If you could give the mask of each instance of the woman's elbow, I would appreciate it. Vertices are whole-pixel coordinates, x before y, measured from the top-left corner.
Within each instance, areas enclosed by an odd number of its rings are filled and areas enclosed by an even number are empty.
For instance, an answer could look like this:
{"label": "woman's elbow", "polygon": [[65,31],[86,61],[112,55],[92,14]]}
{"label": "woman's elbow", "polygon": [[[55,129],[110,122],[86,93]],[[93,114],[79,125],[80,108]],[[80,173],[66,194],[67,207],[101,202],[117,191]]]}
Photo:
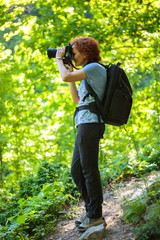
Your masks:
{"label": "woman's elbow", "polygon": [[73,101],[76,105],[77,104],[79,103],[79,99],[73,99]]}
{"label": "woman's elbow", "polygon": [[64,76],[63,75],[62,80],[64,82],[70,82],[71,80],[70,74],[68,74]]}
{"label": "woman's elbow", "polygon": [[78,104],[80,102],[80,98],[81,97],[77,96],[74,101],[74,103]]}

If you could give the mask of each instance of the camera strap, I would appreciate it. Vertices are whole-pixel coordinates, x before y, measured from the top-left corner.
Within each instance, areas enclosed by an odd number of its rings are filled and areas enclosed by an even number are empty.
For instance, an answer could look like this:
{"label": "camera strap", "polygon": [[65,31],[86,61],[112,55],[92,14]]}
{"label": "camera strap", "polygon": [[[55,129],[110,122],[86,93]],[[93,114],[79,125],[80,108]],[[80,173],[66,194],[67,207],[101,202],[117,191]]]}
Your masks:
{"label": "camera strap", "polygon": [[81,68],[74,67],[76,66],[73,64],[71,58],[70,61],[71,66],[77,70],[80,70]]}

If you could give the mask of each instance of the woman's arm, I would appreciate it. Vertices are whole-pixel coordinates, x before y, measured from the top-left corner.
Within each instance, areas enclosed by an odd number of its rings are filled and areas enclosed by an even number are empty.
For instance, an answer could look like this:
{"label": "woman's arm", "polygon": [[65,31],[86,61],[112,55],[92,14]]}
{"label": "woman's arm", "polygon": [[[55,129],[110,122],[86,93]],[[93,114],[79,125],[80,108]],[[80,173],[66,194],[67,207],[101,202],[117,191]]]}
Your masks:
{"label": "woman's arm", "polygon": [[57,64],[61,78],[62,78],[62,81],[67,82],[73,82],[80,81],[86,78],[87,78],[87,77],[83,69],[78,70],[74,71],[75,72],[69,70],[64,64],[62,59],[59,58],[63,58],[63,57],[65,53],[65,48],[61,48],[63,49],[57,49],[56,58]]}
{"label": "woman's arm", "polygon": [[[70,91],[72,99],[74,103],[79,103],[80,97],[79,99],[78,92],[75,82],[76,81],[78,81],[77,78],[74,77],[73,79],[74,81],[69,81],[71,82],[67,81],[70,83]],[[73,73],[75,72],[73,72],[73,68],[71,66],[69,70],[67,67],[65,67],[66,66],[62,63],[58,64],[59,66],[59,71],[62,79],[64,82],[64,77],[66,80],[66,76],[71,76],[68,74]],[[64,66],[64,67],[63,69],[63,64]]]}
{"label": "woman's arm", "polygon": [[60,75],[62,79],[62,81],[67,82],[74,82],[83,80],[87,78],[87,77],[83,69],[77,70],[73,72],[70,72],[69,69],[66,68],[63,62],[64,61],[60,59],[56,59]]}
{"label": "woman's arm", "polygon": [[74,103],[79,103],[80,99],[78,95],[78,92],[75,82],[70,82],[70,90],[72,99]]}
{"label": "woman's arm", "polygon": [[58,48],[57,51],[56,58],[57,64],[62,81],[69,82],[70,84],[70,90],[72,99],[74,103],[79,103],[80,99],[78,95],[78,91],[75,83],[76,81],[80,81],[86,78],[86,75],[83,69],[79,70],[73,72],[73,69],[71,65],[70,68],[63,63],[63,57],[65,53],[65,48]]}

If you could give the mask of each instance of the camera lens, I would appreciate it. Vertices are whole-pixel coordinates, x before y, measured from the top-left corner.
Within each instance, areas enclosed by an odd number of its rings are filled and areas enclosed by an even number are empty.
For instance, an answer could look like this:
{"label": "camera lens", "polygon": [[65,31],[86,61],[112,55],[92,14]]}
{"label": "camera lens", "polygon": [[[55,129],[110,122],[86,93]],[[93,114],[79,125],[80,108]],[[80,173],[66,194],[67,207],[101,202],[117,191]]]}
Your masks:
{"label": "camera lens", "polygon": [[55,58],[56,56],[57,49],[48,48],[47,50],[48,58]]}

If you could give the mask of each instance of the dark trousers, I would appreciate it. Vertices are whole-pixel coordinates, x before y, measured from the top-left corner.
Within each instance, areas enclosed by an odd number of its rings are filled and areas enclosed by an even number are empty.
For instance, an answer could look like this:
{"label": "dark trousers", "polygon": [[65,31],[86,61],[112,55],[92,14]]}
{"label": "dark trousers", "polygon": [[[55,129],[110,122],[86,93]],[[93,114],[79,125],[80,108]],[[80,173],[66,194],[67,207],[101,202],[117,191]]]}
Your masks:
{"label": "dark trousers", "polygon": [[84,199],[86,208],[87,214],[89,218],[98,218],[102,216],[102,206],[103,198],[102,189],[99,170],[98,167],[99,142],[103,135],[105,128],[105,124],[93,123],[89,123],[85,124],[82,124],[77,127],[77,135],[75,143],[74,151],[73,156],[71,168],[71,173],[75,183],[79,190],[83,199]]}

